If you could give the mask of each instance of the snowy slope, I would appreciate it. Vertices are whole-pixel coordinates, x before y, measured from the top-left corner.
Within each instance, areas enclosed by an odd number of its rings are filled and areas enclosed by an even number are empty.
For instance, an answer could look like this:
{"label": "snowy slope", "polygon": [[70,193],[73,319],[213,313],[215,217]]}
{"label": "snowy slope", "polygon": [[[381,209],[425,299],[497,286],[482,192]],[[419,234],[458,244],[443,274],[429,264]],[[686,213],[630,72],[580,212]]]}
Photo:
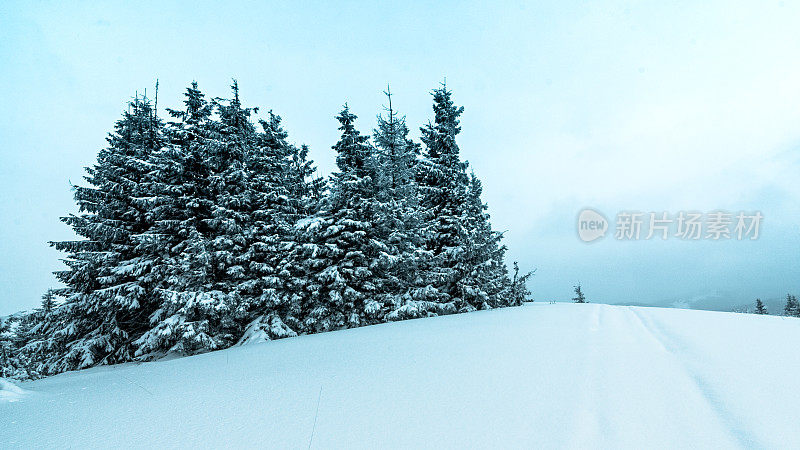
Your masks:
{"label": "snowy slope", "polygon": [[9,381],[0,378],[0,402],[11,402],[20,400],[24,395],[25,391]]}
{"label": "snowy slope", "polygon": [[402,322],[247,346],[171,361],[91,369],[19,385],[26,392],[0,404],[0,447],[206,447],[309,448],[339,448],[636,447],[640,448],[679,447],[800,447],[800,391],[796,385],[800,370],[800,319],[700,311],[599,305],[533,304],[524,307]]}

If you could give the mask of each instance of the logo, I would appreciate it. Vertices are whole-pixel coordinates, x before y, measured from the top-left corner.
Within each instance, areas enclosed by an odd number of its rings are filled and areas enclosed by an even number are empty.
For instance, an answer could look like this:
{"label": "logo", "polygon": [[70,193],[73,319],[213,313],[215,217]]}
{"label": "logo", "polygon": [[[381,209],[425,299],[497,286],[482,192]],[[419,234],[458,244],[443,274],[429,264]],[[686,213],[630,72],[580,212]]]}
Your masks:
{"label": "logo", "polygon": [[600,213],[592,209],[587,208],[581,211],[578,216],[578,235],[581,240],[585,242],[591,242],[604,236],[609,227],[607,219]]}
{"label": "logo", "polygon": [[[658,239],[665,240],[673,237],[682,240],[754,240],[758,239],[764,217],[760,211],[741,211],[737,213],[721,210],[715,210],[707,213],[692,211],[679,211],[677,215],[665,211],[645,213],[640,211],[622,211],[617,214],[614,238],[618,240],[632,241]],[[591,242],[604,237],[610,226],[608,221],[603,214],[589,207],[580,211],[578,215],[578,237],[585,242]]]}

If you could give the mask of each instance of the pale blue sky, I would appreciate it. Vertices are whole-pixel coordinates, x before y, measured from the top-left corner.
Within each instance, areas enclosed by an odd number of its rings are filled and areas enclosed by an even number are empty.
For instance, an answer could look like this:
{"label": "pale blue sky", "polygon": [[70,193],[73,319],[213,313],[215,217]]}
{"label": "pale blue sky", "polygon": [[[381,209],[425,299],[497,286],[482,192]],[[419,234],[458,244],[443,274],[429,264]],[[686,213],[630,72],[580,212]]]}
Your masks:
{"label": "pale blue sky", "polygon": [[[495,228],[507,231],[510,258],[538,271],[530,284],[537,300],[570,299],[572,285],[580,279],[591,301],[659,303],[719,296],[732,304],[800,292],[800,185],[796,182],[800,160],[800,9],[795,2],[510,2],[506,3],[406,2],[289,2],[283,3],[149,2],[4,2],[0,9],[0,314],[36,306],[43,291],[53,283],[59,255],[45,243],[72,236],[57,217],[74,210],[68,181],[81,182],[82,167],[91,164],[128,99],[160,80],[159,107],[178,106],[183,88],[195,78],[209,96],[226,96],[231,77],[238,78],[245,101],[282,115],[293,142],[309,144],[323,174],[331,171],[338,131],[334,116],[346,100],[361,119],[361,130],[370,131],[383,100],[381,91],[391,82],[395,106],[405,113],[414,131],[430,117],[430,91],[446,76],[457,102],[465,106],[461,150],[483,181]],[[590,205],[613,217],[618,210],[761,210],[765,217],[760,240],[753,242],[618,242],[608,238],[588,246],[577,239],[574,222],[579,209]]]}

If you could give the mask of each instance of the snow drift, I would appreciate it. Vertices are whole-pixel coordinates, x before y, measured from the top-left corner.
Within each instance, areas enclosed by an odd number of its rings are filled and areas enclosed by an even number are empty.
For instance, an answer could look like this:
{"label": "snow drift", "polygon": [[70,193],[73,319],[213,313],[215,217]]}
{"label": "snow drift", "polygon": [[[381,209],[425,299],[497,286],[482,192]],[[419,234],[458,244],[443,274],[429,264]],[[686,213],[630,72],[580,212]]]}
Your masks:
{"label": "snow drift", "polygon": [[21,384],[28,394],[0,404],[0,446],[5,448],[62,447],[168,447],[349,448],[421,447],[425,448],[682,447],[800,447],[800,392],[795,387],[800,368],[800,319],[713,312],[600,305],[534,304],[521,307],[401,322],[250,345],[182,359],[90,369]]}
{"label": "snow drift", "polygon": [[22,398],[25,393],[26,392],[11,382],[0,377],[0,402],[11,402],[16,401]]}

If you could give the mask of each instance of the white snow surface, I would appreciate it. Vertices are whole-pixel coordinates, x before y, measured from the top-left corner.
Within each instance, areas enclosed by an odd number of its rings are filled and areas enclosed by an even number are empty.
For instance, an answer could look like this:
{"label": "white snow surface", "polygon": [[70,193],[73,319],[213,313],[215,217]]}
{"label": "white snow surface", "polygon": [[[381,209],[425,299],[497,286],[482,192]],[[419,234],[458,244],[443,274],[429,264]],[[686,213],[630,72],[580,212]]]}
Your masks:
{"label": "white snow surface", "polygon": [[0,402],[10,402],[17,401],[22,398],[25,393],[25,391],[20,388],[10,381],[2,378],[0,378]]}
{"label": "white snow surface", "polygon": [[182,359],[90,369],[18,385],[28,392],[11,402],[0,400],[0,448],[78,447],[171,448],[181,447],[326,448],[800,448],[800,389],[796,389],[800,366],[800,319],[703,311],[585,304],[531,304],[521,307],[394,323],[249,345]]}

